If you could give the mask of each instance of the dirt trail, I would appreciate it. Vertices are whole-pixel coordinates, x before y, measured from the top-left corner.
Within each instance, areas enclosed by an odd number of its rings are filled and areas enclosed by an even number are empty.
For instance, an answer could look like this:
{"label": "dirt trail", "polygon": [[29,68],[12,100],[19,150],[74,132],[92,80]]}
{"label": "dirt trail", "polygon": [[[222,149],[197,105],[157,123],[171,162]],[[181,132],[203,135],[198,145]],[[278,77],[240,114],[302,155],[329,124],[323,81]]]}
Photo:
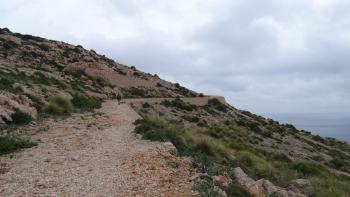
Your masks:
{"label": "dirt trail", "polygon": [[134,127],[132,123],[140,116],[127,104],[118,105],[113,101],[107,101],[100,110],[104,114],[76,114],[67,119],[58,121],[48,120],[32,128],[38,130],[49,126],[47,131],[38,132],[33,130],[31,139],[41,141],[38,146],[15,154],[12,158],[8,156],[0,157],[0,166],[9,168],[6,172],[0,173],[0,196],[189,196],[193,195],[192,186],[188,179],[192,174],[189,162],[169,154],[169,148],[166,144],[141,140],[134,135],[133,131]]}

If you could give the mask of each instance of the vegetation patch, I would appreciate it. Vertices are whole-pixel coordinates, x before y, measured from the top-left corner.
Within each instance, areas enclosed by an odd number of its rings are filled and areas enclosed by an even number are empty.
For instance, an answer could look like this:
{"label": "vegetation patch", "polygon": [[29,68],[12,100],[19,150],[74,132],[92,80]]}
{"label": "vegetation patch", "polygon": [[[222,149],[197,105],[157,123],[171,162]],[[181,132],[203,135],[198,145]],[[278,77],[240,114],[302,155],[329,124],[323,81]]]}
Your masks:
{"label": "vegetation patch", "polygon": [[22,72],[17,73],[10,71],[8,72],[0,71],[0,89],[1,89],[14,93],[18,93],[18,88],[17,88],[12,85],[16,83],[20,84],[24,84],[29,85],[35,84],[54,85],[58,85],[58,87],[61,83],[57,80],[53,78],[45,76],[43,73],[39,72],[35,72],[31,75],[29,76]]}
{"label": "vegetation patch", "polygon": [[161,104],[167,107],[172,107],[187,111],[192,111],[197,109],[198,107],[195,105],[185,102],[179,98],[175,98],[177,99],[169,100],[165,100],[161,102]]}
{"label": "vegetation patch", "polygon": [[146,90],[142,88],[138,87],[132,87],[128,88],[124,88],[123,87],[122,92],[125,98],[148,98],[152,96],[149,95],[149,91]]}
{"label": "vegetation patch", "polygon": [[72,112],[73,108],[71,101],[60,96],[55,96],[51,98],[50,99],[48,106],[45,107],[45,112],[52,115],[68,115]]}
{"label": "vegetation patch", "polygon": [[81,93],[78,92],[73,95],[73,99],[71,101],[74,107],[80,111],[90,111],[96,108],[100,108],[102,104],[102,100],[96,97],[94,97]]}
{"label": "vegetation patch", "polygon": [[210,179],[200,179],[196,184],[195,188],[199,193],[202,197],[221,197],[223,196],[215,186],[214,182]]}
{"label": "vegetation patch", "polygon": [[175,89],[176,87],[175,91],[176,91],[180,94],[186,97],[193,97],[198,96],[192,92],[188,89],[182,86],[178,83],[175,83]]}
{"label": "vegetation patch", "polygon": [[[265,178],[280,186],[283,186],[293,179],[302,178],[306,178],[310,180],[316,191],[316,196],[346,196],[350,191],[350,180],[348,177],[336,175],[321,165],[314,162],[301,160],[299,161],[293,161],[283,154],[278,154],[261,150],[250,144],[254,139],[246,133],[246,128],[234,123],[221,124],[215,125],[203,130],[193,129],[186,129],[175,123],[170,122],[158,117],[142,114],[143,119],[136,122],[136,132],[142,134],[145,139],[161,141],[170,141],[176,146],[179,155],[191,156],[193,159],[193,165],[203,173],[207,173],[211,176],[216,175],[224,175],[233,179],[232,168],[239,166],[252,177],[256,179]],[[196,187],[197,191],[203,196],[217,195],[217,186],[209,180],[201,180]],[[234,184],[223,190],[230,196],[250,196],[239,186]],[[344,166],[344,163],[336,163],[340,161],[333,161],[331,165]]]}
{"label": "vegetation patch", "polygon": [[24,112],[17,109],[14,114],[11,115],[12,120],[12,124],[20,125],[24,125],[30,123],[33,119],[34,118],[30,115]]}
{"label": "vegetation patch", "polygon": [[20,149],[27,148],[29,148],[37,145],[37,144],[28,140],[17,137],[11,136],[4,136],[0,137],[0,155],[12,153]]}
{"label": "vegetation patch", "polygon": [[207,106],[212,107],[214,107],[216,110],[221,111],[226,113],[227,111],[227,106],[221,102],[216,98],[211,98],[213,99],[209,99],[207,105]]}

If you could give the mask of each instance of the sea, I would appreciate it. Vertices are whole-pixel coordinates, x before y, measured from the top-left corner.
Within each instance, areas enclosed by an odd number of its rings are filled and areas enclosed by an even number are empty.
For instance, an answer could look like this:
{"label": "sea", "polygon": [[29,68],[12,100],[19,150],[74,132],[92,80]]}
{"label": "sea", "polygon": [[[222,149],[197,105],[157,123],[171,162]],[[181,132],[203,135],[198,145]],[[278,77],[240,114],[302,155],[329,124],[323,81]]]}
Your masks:
{"label": "sea", "polygon": [[303,114],[264,114],[265,117],[268,117],[280,122],[281,123],[286,123],[293,124],[296,128],[301,129],[312,132],[314,134],[319,135],[323,137],[330,137],[335,138],[341,141],[346,141],[350,144],[350,114],[344,113],[305,113]]}

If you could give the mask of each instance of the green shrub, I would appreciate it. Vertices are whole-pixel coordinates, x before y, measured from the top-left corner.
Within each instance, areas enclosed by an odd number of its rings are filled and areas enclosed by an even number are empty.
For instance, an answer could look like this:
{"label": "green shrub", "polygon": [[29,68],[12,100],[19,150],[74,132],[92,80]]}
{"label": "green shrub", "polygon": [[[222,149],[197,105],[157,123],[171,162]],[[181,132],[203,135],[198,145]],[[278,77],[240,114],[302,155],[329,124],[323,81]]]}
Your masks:
{"label": "green shrub", "polygon": [[90,111],[96,108],[100,108],[102,103],[101,99],[83,94],[84,93],[77,93],[73,95],[72,103],[75,108],[85,111]]}
{"label": "green shrub", "polygon": [[179,133],[177,131],[176,127],[173,125],[162,119],[145,115],[144,114],[143,119],[136,120],[135,124],[137,125],[135,129],[135,132],[143,135],[143,138],[146,139],[156,141],[169,141],[173,143],[178,149],[181,149],[184,145]]}
{"label": "green shrub", "polygon": [[148,98],[150,97],[149,93],[150,92],[144,89],[145,88],[135,87],[132,87],[128,88],[124,88],[123,87],[122,92],[125,98]]}
{"label": "green shrub", "polygon": [[64,98],[60,96],[55,96],[51,98],[50,99],[48,106],[45,107],[45,112],[49,114],[56,115],[66,115],[70,113],[72,111],[73,107],[71,101]]}
{"label": "green shrub", "polygon": [[198,106],[185,102],[179,98],[177,98],[173,100],[165,100],[161,102],[161,104],[167,107],[173,107],[187,111],[192,111],[198,108],[196,107]]}
{"label": "green shrub", "polygon": [[211,106],[218,110],[226,113],[227,111],[227,106],[221,102],[216,98],[211,98],[213,99],[209,99],[207,105],[210,106]]}
{"label": "green shrub", "polygon": [[14,114],[11,115],[12,120],[12,124],[23,125],[30,123],[33,119],[32,116],[26,113],[19,110],[16,110]]}
{"label": "green shrub", "polygon": [[0,137],[0,155],[7,154],[11,153],[23,148],[29,148],[33,146],[37,145],[37,144],[21,138],[9,136],[4,136]]}

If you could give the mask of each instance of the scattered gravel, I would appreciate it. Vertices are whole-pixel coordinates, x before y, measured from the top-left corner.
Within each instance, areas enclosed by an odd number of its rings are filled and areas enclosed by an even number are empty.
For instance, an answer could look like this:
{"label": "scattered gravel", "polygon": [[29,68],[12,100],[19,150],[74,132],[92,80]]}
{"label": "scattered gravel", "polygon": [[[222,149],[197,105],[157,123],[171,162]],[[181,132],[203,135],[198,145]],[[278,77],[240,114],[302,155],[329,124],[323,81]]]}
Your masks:
{"label": "scattered gravel", "polygon": [[11,156],[0,156],[0,166],[5,166],[7,170],[0,174],[0,196],[192,196],[197,194],[192,191],[193,183],[188,180],[195,173],[187,159],[173,156],[169,153],[169,144],[148,141],[137,138],[133,132],[134,128],[133,122],[140,117],[127,103],[119,105],[114,101],[107,101],[100,110],[103,113],[77,114],[64,120],[55,121],[49,120],[36,124],[32,129],[49,128],[39,132],[28,129],[28,133],[33,140],[41,140],[40,144],[36,147],[22,151]]}

